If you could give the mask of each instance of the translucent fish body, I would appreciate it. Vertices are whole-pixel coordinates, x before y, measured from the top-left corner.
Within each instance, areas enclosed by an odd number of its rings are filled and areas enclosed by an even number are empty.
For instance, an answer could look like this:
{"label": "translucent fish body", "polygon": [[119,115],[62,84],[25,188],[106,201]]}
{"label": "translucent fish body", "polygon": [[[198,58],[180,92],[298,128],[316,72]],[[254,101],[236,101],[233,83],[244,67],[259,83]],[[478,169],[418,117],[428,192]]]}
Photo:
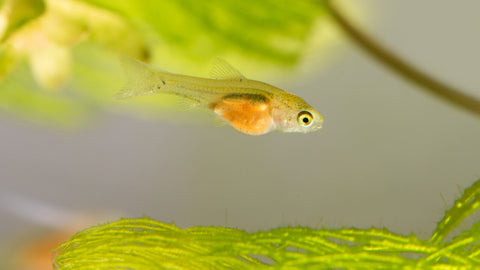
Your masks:
{"label": "translucent fish body", "polygon": [[324,121],[322,116],[302,99],[281,89],[262,82],[247,79],[235,69],[222,60],[218,60],[212,72],[212,78],[203,78],[174,74],[156,69],[149,65],[130,58],[123,58],[122,61],[126,71],[127,83],[123,89],[117,94],[118,98],[127,98],[137,96],[155,94],[172,94],[182,97],[194,107],[201,107],[211,110],[240,132],[251,135],[261,135],[274,130],[282,132],[298,132],[305,133],[319,130],[322,126]]}

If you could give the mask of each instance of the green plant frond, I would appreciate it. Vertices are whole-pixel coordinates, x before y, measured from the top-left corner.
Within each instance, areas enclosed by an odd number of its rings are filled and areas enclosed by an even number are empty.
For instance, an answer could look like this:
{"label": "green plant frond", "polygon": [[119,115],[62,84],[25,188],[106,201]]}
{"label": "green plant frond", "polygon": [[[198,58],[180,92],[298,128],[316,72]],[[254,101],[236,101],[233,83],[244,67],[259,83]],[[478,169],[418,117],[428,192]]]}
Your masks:
{"label": "green plant frond", "polygon": [[223,52],[228,53],[237,52],[244,55],[248,55],[282,64],[293,64],[300,55],[312,28],[314,21],[323,10],[323,6],[316,1],[266,1],[247,0],[243,1],[227,0],[198,1],[194,0],[158,1],[139,1],[129,0],[118,2],[99,0],[83,0],[97,6],[117,12],[129,20],[149,26],[168,46],[172,45],[190,58],[197,59],[211,59]]}
{"label": "green plant frond", "polygon": [[[73,269],[108,269],[114,267],[118,269],[256,269],[268,268],[289,269],[323,269],[327,268],[348,269],[471,269],[480,268],[480,223],[475,224],[472,228],[449,241],[444,241],[445,236],[468,215],[472,213],[475,198],[480,195],[480,180],[465,190],[464,194],[446,214],[435,230],[437,236],[429,240],[422,240],[412,234],[407,236],[394,233],[385,228],[358,229],[354,228],[332,229],[313,229],[302,227],[289,227],[251,233],[236,229],[223,227],[197,227],[182,229],[172,224],[167,224],[147,218],[133,219],[124,219],[90,228],[78,233],[67,242],[58,247],[55,253],[55,267],[60,270]],[[461,220],[449,222],[447,227],[444,220],[448,217]]]}
{"label": "green plant frond", "polygon": [[430,241],[434,243],[438,243],[444,240],[444,239],[451,231],[480,207],[480,181],[477,181],[471,186],[464,190],[463,194],[460,198],[455,201],[453,206],[447,211],[442,219],[438,224],[437,227],[433,233]]}
{"label": "green plant frond", "polygon": [[69,127],[71,128],[76,127],[86,121],[88,116],[93,112],[93,108],[88,104],[75,101],[73,97],[67,93],[60,95],[48,91],[44,91],[31,77],[27,75],[27,68],[25,64],[21,64],[19,68],[2,81],[0,83],[0,110],[6,112],[20,116],[20,117],[42,125]]}
{"label": "green plant frond", "polygon": [[45,4],[43,0],[7,0],[3,1],[0,1],[0,18],[3,19],[5,24],[0,26],[0,43],[9,37],[9,35],[15,31],[24,24],[33,19],[39,16],[45,11]]}

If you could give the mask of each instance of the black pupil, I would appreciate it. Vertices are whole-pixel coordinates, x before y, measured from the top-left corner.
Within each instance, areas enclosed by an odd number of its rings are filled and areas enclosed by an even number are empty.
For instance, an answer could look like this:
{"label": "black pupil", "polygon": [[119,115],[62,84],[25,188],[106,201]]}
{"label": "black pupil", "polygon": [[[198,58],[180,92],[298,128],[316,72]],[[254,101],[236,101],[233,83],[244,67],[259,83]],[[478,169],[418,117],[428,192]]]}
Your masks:
{"label": "black pupil", "polygon": [[298,118],[297,118],[299,122],[303,122],[304,126],[307,126],[311,124],[313,117],[308,111],[302,111],[298,114]]}

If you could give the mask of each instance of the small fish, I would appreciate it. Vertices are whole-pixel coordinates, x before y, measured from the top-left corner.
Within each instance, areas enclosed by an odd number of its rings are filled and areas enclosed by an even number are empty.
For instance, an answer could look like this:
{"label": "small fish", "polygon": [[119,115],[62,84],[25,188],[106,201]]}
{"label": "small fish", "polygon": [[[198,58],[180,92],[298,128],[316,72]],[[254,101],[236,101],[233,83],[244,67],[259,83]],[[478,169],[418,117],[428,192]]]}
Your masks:
{"label": "small fish", "polygon": [[127,75],[127,82],[125,86],[116,96],[121,99],[137,96],[155,94],[172,94],[182,97],[193,107],[202,107],[213,111],[240,132],[250,135],[262,135],[274,130],[282,132],[297,132],[304,133],[316,131],[322,128],[325,119],[301,98],[275,87],[265,83],[248,79],[225,61],[218,59],[211,72],[212,79],[180,75],[158,70],[151,66],[131,58],[125,57],[121,59]]}

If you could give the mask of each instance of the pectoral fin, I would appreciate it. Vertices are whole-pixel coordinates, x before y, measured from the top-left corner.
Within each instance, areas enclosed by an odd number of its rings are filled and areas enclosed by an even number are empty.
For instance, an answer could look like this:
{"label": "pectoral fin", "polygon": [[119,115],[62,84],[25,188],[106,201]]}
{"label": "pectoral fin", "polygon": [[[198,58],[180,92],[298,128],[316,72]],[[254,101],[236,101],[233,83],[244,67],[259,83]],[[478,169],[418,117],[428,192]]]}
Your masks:
{"label": "pectoral fin", "polygon": [[226,96],[214,103],[211,107],[213,111],[232,125],[236,129],[246,134],[253,135],[260,135],[269,132],[272,128],[273,124],[270,112],[270,102],[268,99],[261,95],[239,94],[241,95],[232,95]]}

